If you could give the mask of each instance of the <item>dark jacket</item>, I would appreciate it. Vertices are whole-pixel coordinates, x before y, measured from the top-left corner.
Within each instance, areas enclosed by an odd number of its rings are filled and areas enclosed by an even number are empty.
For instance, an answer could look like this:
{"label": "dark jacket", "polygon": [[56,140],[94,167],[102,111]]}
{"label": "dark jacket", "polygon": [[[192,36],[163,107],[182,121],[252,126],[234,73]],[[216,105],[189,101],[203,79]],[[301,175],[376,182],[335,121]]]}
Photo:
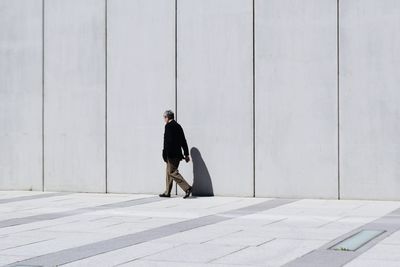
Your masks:
{"label": "dark jacket", "polygon": [[182,154],[182,147],[185,156],[189,155],[188,147],[182,127],[174,120],[172,120],[165,125],[164,140],[163,152],[162,154],[164,161],[167,161],[167,158],[182,159],[184,158]]}

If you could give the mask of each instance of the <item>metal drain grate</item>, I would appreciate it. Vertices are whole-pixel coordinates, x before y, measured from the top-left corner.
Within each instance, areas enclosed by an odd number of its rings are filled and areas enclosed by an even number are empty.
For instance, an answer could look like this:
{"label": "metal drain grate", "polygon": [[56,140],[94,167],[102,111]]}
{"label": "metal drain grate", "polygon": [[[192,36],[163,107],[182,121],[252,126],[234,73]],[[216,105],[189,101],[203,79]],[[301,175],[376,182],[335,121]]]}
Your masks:
{"label": "metal drain grate", "polygon": [[361,230],[361,231],[343,240],[328,249],[346,251],[354,251],[361,247],[373,239],[387,231],[381,230]]}

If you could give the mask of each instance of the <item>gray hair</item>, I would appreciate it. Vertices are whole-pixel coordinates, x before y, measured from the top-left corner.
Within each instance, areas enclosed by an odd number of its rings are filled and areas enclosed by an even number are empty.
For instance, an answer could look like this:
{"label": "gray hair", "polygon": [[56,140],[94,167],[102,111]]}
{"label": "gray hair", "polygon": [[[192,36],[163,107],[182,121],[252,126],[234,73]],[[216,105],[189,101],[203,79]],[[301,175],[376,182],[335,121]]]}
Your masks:
{"label": "gray hair", "polygon": [[168,110],[164,112],[164,117],[167,117],[169,119],[174,119],[174,112],[172,110]]}

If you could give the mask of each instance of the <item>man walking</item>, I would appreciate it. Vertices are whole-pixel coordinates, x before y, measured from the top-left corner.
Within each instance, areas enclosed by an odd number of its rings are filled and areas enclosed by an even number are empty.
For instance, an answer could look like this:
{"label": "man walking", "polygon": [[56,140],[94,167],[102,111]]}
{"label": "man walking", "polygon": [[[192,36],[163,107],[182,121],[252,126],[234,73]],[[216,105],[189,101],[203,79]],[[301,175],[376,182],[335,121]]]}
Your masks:
{"label": "man walking", "polygon": [[[182,198],[188,198],[192,192],[192,188],[186,181],[179,172],[178,169],[179,164],[182,159],[185,159],[186,163],[190,161],[188,147],[182,127],[174,120],[174,114],[171,110],[167,110],[164,114],[165,127],[164,138],[164,144],[162,154],[164,160],[167,164],[166,169],[166,191],[158,196],[163,197],[170,197],[172,186],[174,181],[180,186],[185,193],[185,196]],[[182,154],[182,148],[184,152],[184,157]]]}

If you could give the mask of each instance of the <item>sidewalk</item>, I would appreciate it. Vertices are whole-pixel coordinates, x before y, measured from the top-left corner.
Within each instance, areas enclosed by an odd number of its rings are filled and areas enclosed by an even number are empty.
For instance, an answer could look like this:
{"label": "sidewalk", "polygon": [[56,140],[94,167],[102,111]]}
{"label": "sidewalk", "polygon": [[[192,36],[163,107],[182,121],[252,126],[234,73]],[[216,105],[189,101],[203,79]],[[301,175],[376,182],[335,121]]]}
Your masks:
{"label": "sidewalk", "polygon": [[[150,195],[38,192],[0,191],[0,266],[220,266],[322,266],[364,267],[369,266],[400,266],[400,202],[387,201],[246,198],[226,197],[195,197],[185,200],[180,197],[165,199]],[[378,229],[387,231],[355,251],[336,251],[327,248],[363,229]]]}

